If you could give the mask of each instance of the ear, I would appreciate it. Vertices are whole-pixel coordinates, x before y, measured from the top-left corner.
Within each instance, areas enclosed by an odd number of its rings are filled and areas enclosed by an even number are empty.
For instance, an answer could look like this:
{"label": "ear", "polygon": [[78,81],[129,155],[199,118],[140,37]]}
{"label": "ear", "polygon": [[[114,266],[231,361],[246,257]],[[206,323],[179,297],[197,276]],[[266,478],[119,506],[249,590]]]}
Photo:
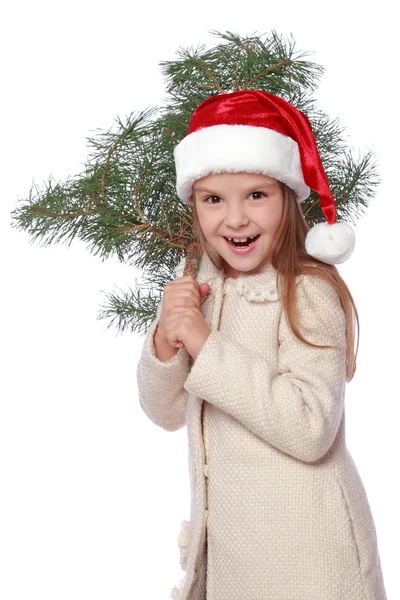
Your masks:
{"label": "ear", "polygon": [[193,192],[192,195],[187,199],[188,205],[189,203],[192,207],[194,202],[193,199]]}

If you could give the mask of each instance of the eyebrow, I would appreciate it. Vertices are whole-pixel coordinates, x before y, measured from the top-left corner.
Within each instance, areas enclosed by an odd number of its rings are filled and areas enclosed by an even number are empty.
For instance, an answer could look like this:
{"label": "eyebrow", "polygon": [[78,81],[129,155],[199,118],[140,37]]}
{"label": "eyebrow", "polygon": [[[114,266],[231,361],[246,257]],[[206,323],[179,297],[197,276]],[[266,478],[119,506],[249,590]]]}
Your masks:
{"label": "eyebrow", "polygon": [[[261,184],[255,184],[248,186],[247,187],[245,191],[248,192],[252,190],[257,190],[263,188],[271,188],[276,186],[278,182],[265,182]],[[198,188],[193,187],[193,191],[196,192],[215,193],[215,189],[213,190],[205,188],[200,187]]]}

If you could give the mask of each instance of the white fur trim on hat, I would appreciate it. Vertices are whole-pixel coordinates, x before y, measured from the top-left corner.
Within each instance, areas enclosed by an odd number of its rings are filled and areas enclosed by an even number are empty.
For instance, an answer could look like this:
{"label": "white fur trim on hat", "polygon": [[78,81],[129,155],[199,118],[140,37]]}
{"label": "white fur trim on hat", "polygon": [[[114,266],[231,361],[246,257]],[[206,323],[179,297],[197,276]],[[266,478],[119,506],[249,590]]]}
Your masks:
{"label": "white fur trim on hat", "polygon": [[188,135],[175,147],[174,151],[177,179],[176,187],[178,196],[182,201],[187,202],[192,193],[192,186],[195,181],[212,173],[231,172],[243,172],[262,173],[282,182],[295,191],[299,201],[303,201],[309,196],[310,188],[305,184],[302,171],[298,144],[291,138],[275,131],[264,127],[241,125],[227,125],[223,124],[201,128]]}
{"label": "white fur trim on hat", "polygon": [[355,235],[351,226],[346,223],[335,223],[330,225],[326,221],[313,226],[307,234],[305,244],[307,253],[321,261],[331,265],[343,263],[349,258],[353,251],[355,246]]}

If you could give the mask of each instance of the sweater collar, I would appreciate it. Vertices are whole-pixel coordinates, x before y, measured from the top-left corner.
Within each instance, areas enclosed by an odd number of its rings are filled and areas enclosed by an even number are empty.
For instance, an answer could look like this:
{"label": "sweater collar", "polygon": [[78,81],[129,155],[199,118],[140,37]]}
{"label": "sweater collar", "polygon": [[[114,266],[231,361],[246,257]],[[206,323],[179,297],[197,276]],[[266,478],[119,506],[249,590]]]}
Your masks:
{"label": "sweater collar", "polygon": [[[265,259],[257,268],[250,272],[243,272],[236,278],[231,278],[225,279],[225,275],[223,270],[216,267],[207,254],[205,252],[201,259],[199,270],[196,277],[197,283],[208,283],[214,293],[222,287],[225,281],[234,284],[238,293],[250,301],[260,302],[268,300],[273,301],[278,299],[279,293],[277,283],[277,272],[268,259]],[[186,260],[184,257],[175,270],[176,277],[182,276]],[[298,276],[296,281],[297,283],[303,276]]]}

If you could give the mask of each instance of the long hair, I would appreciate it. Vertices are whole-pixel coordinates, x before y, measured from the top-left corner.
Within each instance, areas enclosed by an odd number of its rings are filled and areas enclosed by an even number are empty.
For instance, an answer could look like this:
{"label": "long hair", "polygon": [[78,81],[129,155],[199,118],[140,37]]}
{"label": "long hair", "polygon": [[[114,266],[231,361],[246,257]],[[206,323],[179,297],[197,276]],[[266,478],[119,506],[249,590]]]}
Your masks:
{"label": "long hair", "polygon": [[[300,205],[293,190],[279,181],[283,194],[283,213],[281,221],[271,248],[270,260],[272,265],[277,272],[278,280],[278,286],[281,292],[282,307],[289,325],[294,335],[302,342],[312,347],[328,348],[332,346],[319,346],[310,342],[303,337],[299,329],[299,322],[296,309],[296,277],[302,274],[311,274],[319,277],[329,282],[337,292],[345,314],[346,326],[346,353],[347,381],[351,381],[355,373],[359,342],[359,322],[358,313],[352,296],[348,287],[340,275],[336,267],[318,260],[308,254],[305,248],[305,238],[310,228],[305,219]],[[220,256],[210,247],[201,229],[198,217],[195,200],[193,200],[193,228],[202,252],[206,252],[210,259],[217,268],[223,269],[223,263]]]}

